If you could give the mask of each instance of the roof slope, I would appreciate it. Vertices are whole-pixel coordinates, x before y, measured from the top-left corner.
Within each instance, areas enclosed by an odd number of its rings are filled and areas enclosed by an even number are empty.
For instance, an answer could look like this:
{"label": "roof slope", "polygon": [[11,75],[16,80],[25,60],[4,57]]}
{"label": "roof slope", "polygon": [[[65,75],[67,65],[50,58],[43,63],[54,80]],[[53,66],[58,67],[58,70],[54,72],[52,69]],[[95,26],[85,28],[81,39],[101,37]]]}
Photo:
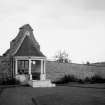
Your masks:
{"label": "roof slope", "polygon": [[44,56],[41,51],[40,51],[35,47],[33,43],[30,39],[29,36],[26,36],[23,41],[19,49],[15,55],[16,56],[36,56],[41,57],[39,56],[43,57],[44,57]]}
{"label": "roof slope", "polygon": [[38,42],[36,40],[33,34],[33,30],[29,24],[25,24],[27,25],[22,26],[20,29],[18,34],[15,39],[13,39],[10,43],[10,49],[9,49],[2,55],[11,56],[17,55],[20,56],[38,56],[45,57],[40,50],[40,46]]}

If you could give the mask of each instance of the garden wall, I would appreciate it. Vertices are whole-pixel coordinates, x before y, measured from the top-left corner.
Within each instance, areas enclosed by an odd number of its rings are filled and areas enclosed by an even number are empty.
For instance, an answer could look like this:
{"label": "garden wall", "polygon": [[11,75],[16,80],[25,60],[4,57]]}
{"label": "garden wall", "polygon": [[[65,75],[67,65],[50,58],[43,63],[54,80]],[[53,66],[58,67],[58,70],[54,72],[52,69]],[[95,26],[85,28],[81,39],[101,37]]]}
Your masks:
{"label": "garden wall", "polygon": [[[73,75],[77,77],[77,78],[84,79],[86,77],[91,77],[95,75],[98,75],[104,78],[105,78],[105,65],[89,65],[83,64],[67,63],[60,63],[53,61],[47,61],[46,63],[46,67],[47,79],[56,80],[64,76],[65,75]],[[6,64],[2,64],[1,62],[0,67],[0,79],[3,78],[5,78],[8,74],[8,65]]]}
{"label": "garden wall", "polygon": [[84,79],[86,77],[91,77],[95,75],[98,75],[105,78],[105,65],[103,66],[90,65],[82,64],[68,63],[59,63],[52,61],[47,61],[46,65],[47,79],[56,80],[62,77],[66,74],[67,75],[73,75],[77,77],[78,78]]}

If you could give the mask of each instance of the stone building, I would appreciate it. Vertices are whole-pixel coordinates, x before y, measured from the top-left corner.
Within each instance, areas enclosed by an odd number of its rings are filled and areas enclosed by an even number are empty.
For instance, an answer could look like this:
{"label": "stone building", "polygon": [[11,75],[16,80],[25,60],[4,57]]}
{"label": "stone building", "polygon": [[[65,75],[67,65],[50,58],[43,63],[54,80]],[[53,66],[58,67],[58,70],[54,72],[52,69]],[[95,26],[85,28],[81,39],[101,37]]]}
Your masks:
{"label": "stone building", "polygon": [[46,57],[40,50],[40,46],[38,42],[36,40],[33,34],[33,30],[29,24],[27,24],[25,25],[21,27],[20,27],[18,35],[10,42],[10,48],[3,54],[6,59],[7,57],[10,61],[10,70],[12,77],[14,77],[22,82],[27,81],[27,83],[33,87],[51,87],[55,85],[51,83],[51,81],[46,79]]}

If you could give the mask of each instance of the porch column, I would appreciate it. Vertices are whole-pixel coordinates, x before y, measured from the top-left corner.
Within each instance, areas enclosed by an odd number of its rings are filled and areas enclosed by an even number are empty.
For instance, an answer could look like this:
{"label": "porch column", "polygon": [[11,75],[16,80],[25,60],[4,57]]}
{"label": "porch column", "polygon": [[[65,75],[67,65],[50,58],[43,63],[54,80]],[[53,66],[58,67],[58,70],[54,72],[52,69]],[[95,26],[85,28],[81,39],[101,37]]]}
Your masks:
{"label": "porch column", "polygon": [[41,60],[41,74],[43,74],[43,60]]}
{"label": "porch column", "polygon": [[31,81],[32,79],[31,68],[31,59],[29,59],[29,77]]}
{"label": "porch column", "polygon": [[46,80],[46,60],[43,61],[44,65],[44,77]]}
{"label": "porch column", "polygon": [[18,68],[17,64],[18,62],[16,58],[15,60],[15,75],[19,74],[18,73]]}
{"label": "porch column", "polygon": [[46,61],[44,60],[43,64],[44,62],[44,74],[46,74]]}
{"label": "porch column", "polygon": [[40,80],[45,80],[46,79],[45,77],[44,66],[44,62],[43,64],[44,60],[42,58],[41,63],[41,69]]}

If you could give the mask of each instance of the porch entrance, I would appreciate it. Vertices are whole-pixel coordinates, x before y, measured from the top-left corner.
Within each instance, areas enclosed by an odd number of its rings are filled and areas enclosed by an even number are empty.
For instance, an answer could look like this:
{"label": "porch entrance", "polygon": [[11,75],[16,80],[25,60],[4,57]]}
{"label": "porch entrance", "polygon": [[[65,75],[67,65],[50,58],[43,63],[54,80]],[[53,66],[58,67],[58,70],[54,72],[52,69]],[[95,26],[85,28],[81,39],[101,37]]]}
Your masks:
{"label": "porch entrance", "polygon": [[15,74],[18,75],[27,75],[25,76],[29,79],[27,80],[45,80],[46,79],[46,75],[45,72],[46,74],[45,69],[45,59],[38,59],[31,57],[32,58],[24,57],[15,57]]}

